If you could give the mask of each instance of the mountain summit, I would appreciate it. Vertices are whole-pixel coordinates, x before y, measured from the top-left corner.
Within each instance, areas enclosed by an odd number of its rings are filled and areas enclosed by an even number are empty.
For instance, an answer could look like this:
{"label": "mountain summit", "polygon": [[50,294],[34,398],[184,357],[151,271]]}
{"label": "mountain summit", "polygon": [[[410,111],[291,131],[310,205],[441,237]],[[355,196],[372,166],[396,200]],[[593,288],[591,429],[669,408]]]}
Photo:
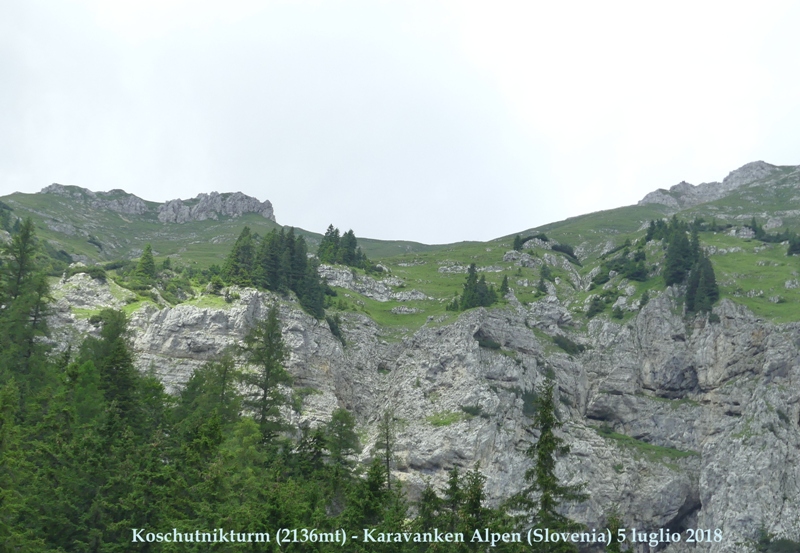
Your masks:
{"label": "mountain summit", "polygon": [[161,204],[154,202],[147,202],[136,196],[118,188],[107,192],[96,192],[76,186],[71,186],[55,183],[42,189],[40,193],[58,195],[81,201],[89,205],[92,209],[99,210],[103,209],[123,214],[142,215],[156,213],[159,221],[163,223],[184,223],[192,221],[217,220],[220,216],[239,217],[248,213],[258,214],[275,223],[274,211],[270,200],[261,201],[240,192],[230,193],[211,192],[210,194],[202,193],[190,200],[174,199]]}
{"label": "mountain summit", "polygon": [[649,193],[638,202],[639,206],[650,204],[661,204],[674,209],[680,209],[690,207],[719,199],[727,195],[732,191],[740,187],[765,178],[778,171],[779,167],[760,161],[756,161],[747,164],[733,171],[721,182],[702,183],[698,185],[693,185],[684,181],[671,187],[669,190],[659,189]]}

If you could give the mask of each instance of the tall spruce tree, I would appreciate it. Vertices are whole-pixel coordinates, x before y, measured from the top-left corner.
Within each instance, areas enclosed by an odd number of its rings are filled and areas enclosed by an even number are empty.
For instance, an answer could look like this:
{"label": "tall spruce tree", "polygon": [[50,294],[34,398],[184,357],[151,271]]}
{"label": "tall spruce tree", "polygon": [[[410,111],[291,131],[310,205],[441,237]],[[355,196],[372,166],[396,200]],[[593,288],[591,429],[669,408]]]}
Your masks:
{"label": "tall spruce tree", "polygon": [[331,223],[326,231],[318,247],[317,256],[322,263],[336,263],[337,261],[340,239],[340,233],[338,228],[334,228]]}
{"label": "tall spruce tree", "polygon": [[149,242],[145,247],[143,252],[137,264],[135,271],[137,277],[144,282],[149,283],[156,277],[156,268],[151,246]]}
{"label": "tall spruce tree", "polygon": [[685,279],[694,262],[690,244],[684,231],[680,228],[676,228],[670,237],[665,258],[664,275],[665,284],[669,286],[682,283]]}
{"label": "tall spruce tree", "polygon": [[[533,428],[539,431],[539,439],[526,450],[527,457],[532,461],[532,465],[525,473],[526,487],[512,499],[515,507],[527,513],[527,522],[537,529],[548,529],[551,533],[561,531],[575,531],[581,526],[560,513],[558,508],[565,502],[586,500],[587,496],[583,492],[584,485],[562,485],[556,475],[557,458],[568,454],[570,449],[555,432],[562,426],[557,417],[554,396],[555,383],[549,380],[538,394],[537,409],[533,419]],[[569,542],[543,544],[538,551],[568,553],[578,552],[577,546]]]}
{"label": "tall spruce tree", "polygon": [[45,275],[35,259],[39,248],[32,219],[27,218],[20,225],[19,229],[8,243],[0,247],[0,305],[4,306],[0,311],[0,385],[15,374],[20,392],[25,398],[30,385],[34,385],[45,360],[44,355],[45,345],[37,339],[47,334],[46,307],[49,300],[49,289]]}
{"label": "tall spruce tree", "polygon": [[285,388],[291,384],[292,378],[283,366],[288,352],[282,337],[277,305],[270,306],[266,319],[257,321],[244,338],[241,353],[245,361],[252,370],[241,373],[241,380],[245,387],[243,406],[251,412],[260,429],[264,443],[269,443],[287,426],[281,414],[281,408],[290,403],[290,398]]}
{"label": "tall spruce tree", "polygon": [[243,286],[248,286],[252,285],[252,281],[254,265],[254,246],[253,237],[250,228],[246,226],[242,231],[237,239],[222,268],[222,277],[227,283]]}

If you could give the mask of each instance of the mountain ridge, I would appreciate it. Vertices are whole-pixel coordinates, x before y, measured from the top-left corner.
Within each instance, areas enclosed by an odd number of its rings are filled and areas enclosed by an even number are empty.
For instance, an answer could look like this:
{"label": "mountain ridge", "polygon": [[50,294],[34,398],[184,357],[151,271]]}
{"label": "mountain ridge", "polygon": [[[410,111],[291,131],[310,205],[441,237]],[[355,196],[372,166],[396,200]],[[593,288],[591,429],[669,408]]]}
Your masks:
{"label": "mountain ridge", "polygon": [[167,223],[183,223],[191,221],[216,220],[221,216],[239,217],[247,213],[256,213],[276,223],[273,206],[269,200],[262,201],[241,192],[221,193],[214,191],[210,193],[201,193],[187,201],[179,198],[160,203],[146,201],[135,195],[120,189],[96,192],[82,187],[54,183],[40,190],[40,194],[52,194],[86,202],[95,209],[106,209],[119,213],[141,215],[151,213],[155,208],[159,222]]}

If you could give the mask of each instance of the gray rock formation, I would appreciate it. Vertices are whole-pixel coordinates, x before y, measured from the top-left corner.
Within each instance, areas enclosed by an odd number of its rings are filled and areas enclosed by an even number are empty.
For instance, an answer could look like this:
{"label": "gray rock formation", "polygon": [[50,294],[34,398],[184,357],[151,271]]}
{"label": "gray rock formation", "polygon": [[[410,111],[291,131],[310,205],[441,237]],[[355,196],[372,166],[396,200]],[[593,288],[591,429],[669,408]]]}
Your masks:
{"label": "gray rock formation", "polygon": [[111,190],[107,192],[94,192],[90,190],[74,186],[67,186],[54,183],[42,189],[40,193],[57,195],[85,201],[93,210],[109,210],[117,213],[128,214],[142,214],[148,211],[147,204],[140,198],[119,189]]}
{"label": "gray rock formation", "polygon": [[167,223],[183,223],[191,221],[215,220],[222,216],[238,217],[247,213],[256,213],[270,220],[275,221],[273,209],[271,202],[267,201],[262,202],[257,199],[238,192],[229,194],[221,194],[216,191],[209,194],[199,194],[196,198],[186,201],[179,199],[169,201],[159,206],[158,211],[158,220]]}
{"label": "gray rock formation", "polygon": [[381,280],[377,280],[371,277],[359,274],[355,271],[344,267],[321,264],[318,269],[319,274],[329,285],[348,289],[381,302],[386,302],[391,300],[400,301],[407,301],[432,299],[417,290],[405,290],[395,291],[391,288],[404,286],[403,281],[396,277],[391,277]]}
{"label": "gray rock formation", "polygon": [[776,167],[761,161],[755,161],[747,164],[738,169],[733,171],[721,182],[704,183],[695,186],[684,181],[671,187],[669,190],[659,189],[648,194],[638,202],[638,205],[654,204],[661,204],[674,209],[685,208],[715,200],[723,197],[735,189],[766,177],[778,169]]}
{"label": "gray rock formation", "polygon": [[[558,408],[572,453],[560,459],[556,470],[562,482],[585,482],[589,500],[564,507],[569,516],[597,528],[613,505],[623,514],[625,526],[648,530],[720,529],[722,540],[701,546],[711,552],[743,552],[742,542],[755,537],[761,525],[774,535],[798,538],[800,525],[800,324],[774,325],[757,318],[745,308],[724,299],[715,310],[719,323],[700,318],[688,321],[681,315],[676,291],[671,288],[656,296],[625,325],[598,315],[584,327],[573,322],[573,313],[552,296],[525,307],[514,300],[504,309],[473,309],[446,326],[427,325],[399,342],[383,341],[380,328],[363,314],[343,314],[341,327],[347,347],[332,335],[327,325],[303,313],[295,303],[253,290],[240,290],[240,297],[222,310],[189,306],[140,309],[131,318],[132,342],[141,370],[154,370],[172,390],[188,378],[191,371],[241,339],[254,320],[265,316],[270,304],[279,300],[283,334],[291,353],[287,365],[298,386],[319,391],[306,397],[297,420],[319,425],[338,405],[353,411],[366,438],[363,461],[373,455],[377,419],[389,407],[404,424],[398,428],[396,477],[403,481],[411,498],[416,497],[427,479],[442,487],[450,467],[472,468],[477,461],[486,475],[489,500],[496,503],[521,487],[530,462],[523,453],[538,434],[530,427],[536,388],[552,377],[557,383]],[[78,275],[58,286],[60,318],[68,302],[91,307],[92,293],[104,306],[115,298],[99,290],[81,295],[73,289],[90,284]],[[584,353],[569,356],[551,341],[559,333],[586,347]],[[667,546],[666,551],[688,551],[686,543]],[[332,278],[346,280],[340,269],[327,268]],[[375,293],[379,282],[363,283]],[[480,347],[491,340],[501,349]],[[444,418],[449,424],[431,424]]]}
{"label": "gray rock formation", "polygon": [[[109,210],[117,213],[141,215],[155,211],[159,221],[167,223],[184,223],[189,221],[216,220],[222,216],[239,217],[247,213],[256,213],[275,222],[274,210],[270,201],[262,201],[239,192],[201,194],[190,200],[175,199],[162,204],[148,204],[139,197],[118,189],[105,192],[96,192],[75,186],[68,186],[55,183],[42,189],[40,193],[56,195],[84,202],[93,210]],[[76,234],[75,228],[52,228],[66,234]],[[51,221],[50,226],[60,223]]]}

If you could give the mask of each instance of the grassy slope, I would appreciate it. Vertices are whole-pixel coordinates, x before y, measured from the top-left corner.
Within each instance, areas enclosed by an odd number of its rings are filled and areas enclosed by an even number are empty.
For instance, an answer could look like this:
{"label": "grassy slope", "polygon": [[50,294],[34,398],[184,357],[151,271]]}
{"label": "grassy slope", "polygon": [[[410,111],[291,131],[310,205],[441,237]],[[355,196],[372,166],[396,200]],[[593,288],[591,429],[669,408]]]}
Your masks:
{"label": "grassy slope", "polygon": [[[148,204],[153,211],[143,216],[123,215],[108,211],[90,211],[82,201],[51,194],[17,194],[0,199],[13,207],[16,216],[32,216],[40,229],[40,236],[66,252],[99,261],[136,257],[147,242],[151,243],[158,257],[170,256],[202,267],[222,262],[244,225],[263,235],[280,226],[255,214],[232,218],[167,225],[156,220],[154,204]],[[432,246],[411,242],[362,239],[358,242],[372,260],[380,262],[405,281],[405,290],[418,289],[433,299],[407,302],[378,302],[347,290],[339,290],[344,309],[365,312],[394,333],[404,334],[424,324],[432,316],[437,320],[452,320],[456,315],[445,310],[445,305],[463,289],[464,273],[439,272],[440,267],[474,264],[499,270],[485,273],[488,282],[498,287],[506,275],[520,302],[534,301],[534,287],[540,271],[501,261],[505,252],[511,249],[512,235],[483,243],[469,242]],[[719,233],[702,233],[703,245],[725,248],[739,247],[742,251],[712,256],[722,295],[746,305],[758,315],[780,322],[799,319],[800,289],[786,289],[785,283],[799,277],[800,261],[785,256],[786,247],[776,244],[764,248],[760,242],[749,241]],[[667,208],[660,205],[626,207],[579,216],[519,233],[524,236],[545,232],[551,239],[574,246],[584,262],[578,270],[583,276],[601,262],[601,253],[610,246],[643,237],[646,221],[670,215]],[[686,220],[699,216],[740,225],[755,214],[762,223],[779,211],[785,228],[800,229],[800,203],[798,188],[800,176],[795,168],[783,168],[764,181],[741,188],[722,199],[685,210],[678,215]],[[590,293],[574,290],[563,268],[552,270],[560,280],[558,295],[579,317]],[[646,289],[663,289],[660,276],[643,283],[632,283],[637,289],[634,299]],[[647,264],[659,263],[664,256],[659,246],[649,244]],[[306,238],[312,251],[322,236],[299,229],[295,231]],[[413,314],[394,314],[390,310],[401,305],[419,310]],[[541,257],[546,251],[534,250],[528,253]],[[102,250],[90,242],[102,243]],[[620,284],[618,276],[611,284]]]}

